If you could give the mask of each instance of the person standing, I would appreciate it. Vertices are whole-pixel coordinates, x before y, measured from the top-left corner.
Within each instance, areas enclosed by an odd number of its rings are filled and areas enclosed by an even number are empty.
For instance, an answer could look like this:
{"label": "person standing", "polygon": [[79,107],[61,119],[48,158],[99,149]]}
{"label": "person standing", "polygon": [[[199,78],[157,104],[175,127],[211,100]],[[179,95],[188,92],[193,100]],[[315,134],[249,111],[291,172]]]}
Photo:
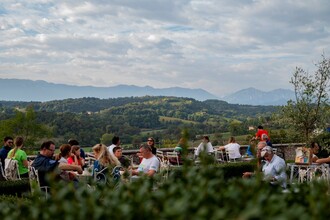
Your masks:
{"label": "person standing", "polygon": [[115,147],[119,147],[119,146],[121,142],[120,143],[120,138],[118,136],[114,136],[112,139],[112,146],[111,144],[108,148],[109,153],[113,156],[115,156],[113,150]]}
{"label": "person standing", "polygon": [[4,141],[4,144],[0,151],[0,156],[1,162],[4,167],[5,164],[5,160],[7,157],[9,152],[12,148],[14,141],[13,143],[13,138],[9,136],[6,136],[3,141]]}
{"label": "person standing", "polygon": [[24,144],[24,140],[23,137],[16,137],[15,140],[15,147],[11,150],[9,152],[7,158],[17,160],[18,164],[18,168],[20,176],[21,177],[25,178],[29,177],[28,174],[28,163],[27,156],[26,152],[22,150],[23,144]]}
{"label": "person standing", "polygon": [[264,130],[263,126],[259,125],[258,128],[255,138],[256,140],[263,141],[270,141],[270,138],[267,130]]}

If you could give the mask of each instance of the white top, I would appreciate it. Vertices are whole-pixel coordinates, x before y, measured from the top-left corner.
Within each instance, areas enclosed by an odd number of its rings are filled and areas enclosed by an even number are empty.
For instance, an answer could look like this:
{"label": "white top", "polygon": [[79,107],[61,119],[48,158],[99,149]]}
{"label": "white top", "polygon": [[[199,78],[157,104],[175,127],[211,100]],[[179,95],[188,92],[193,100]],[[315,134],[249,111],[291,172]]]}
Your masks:
{"label": "white top", "polygon": [[275,178],[277,183],[278,183],[284,188],[286,188],[286,178],[287,180],[286,171],[286,164],[284,160],[280,157],[276,155],[273,155],[273,157],[271,161],[270,162],[266,161],[267,162],[263,165],[262,170],[264,174],[264,179],[267,180],[272,179],[273,177]]}
{"label": "white top", "polygon": [[63,157],[62,156],[58,162],[61,163],[69,164],[68,163],[68,162],[66,158]]}
{"label": "white top", "polygon": [[148,159],[144,158],[143,159],[140,164],[138,168],[138,171],[141,172],[148,173],[149,170],[155,170],[155,172],[157,172],[159,168],[160,162],[159,164],[159,159],[154,155],[152,155],[152,157]]}
{"label": "white top", "polygon": [[[202,151],[206,151],[208,153],[213,153],[214,151],[213,147],[211,143],[211,142],[206,143],[202,142],[201,143],[197,148],[195,152],[195,155],[198,156]],[[205,148],[206,146],[206,150]]]}
{"label": "white top", "polygon": [[111,155],[115,156],[113,152],[113,148],[117,146],[118,145],[113,144],[109,146],[108,149]]}
{"label": "white top", "polygon": [[224,147],[227,152],[228,150],[228,155],[230,159],[232,159],[241,158],[240,149],[240,145],[237,143],[230,143],[224,146]]}

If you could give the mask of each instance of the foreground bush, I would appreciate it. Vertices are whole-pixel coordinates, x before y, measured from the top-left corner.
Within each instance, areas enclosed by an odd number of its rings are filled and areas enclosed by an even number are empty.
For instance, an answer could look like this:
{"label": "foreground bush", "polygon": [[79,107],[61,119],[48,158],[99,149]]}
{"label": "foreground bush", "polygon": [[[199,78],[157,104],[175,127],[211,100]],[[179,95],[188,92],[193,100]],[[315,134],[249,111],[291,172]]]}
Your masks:
{"label": "foreground bush", "polygon": [[330,219],[330,213],[326,211],[330,206],[329,189],[327,183],[317,182],[306,185],[297,185],[291,188],[289,193],[283,193],[281,188],[275,188],[263,182],[258,178],[247,180],[236,178],[227,179],[218,166],[203,165],[199,167],[184,167],[179,175],[171,175],[164,183],[161,178],[151,179],[142,179],[136,182],[120,185],[114,188],[107,185],[102,185],[92,189],[85,187],[75,190],[69,185],[55,185],[51,187],[53,192],[50,198],[46,200],[40,195],[31,198],[32,204],[28,202],[21,202],[16,204],[4,202],[0,202],[1,219],[121,219],[262,219]]}

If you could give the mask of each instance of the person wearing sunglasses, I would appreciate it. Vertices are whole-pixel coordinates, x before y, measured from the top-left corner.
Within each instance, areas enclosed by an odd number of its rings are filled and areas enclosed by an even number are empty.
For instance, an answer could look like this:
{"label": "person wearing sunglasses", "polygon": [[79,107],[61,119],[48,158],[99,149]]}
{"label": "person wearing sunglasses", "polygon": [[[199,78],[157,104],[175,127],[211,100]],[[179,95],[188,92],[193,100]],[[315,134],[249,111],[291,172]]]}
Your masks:
{"label": "person wearing sunglasses", "polygon": [[152,154],[156,155],[157,150],[155,146],[154,147],[155,143],[155,142],[154,138],[150,137],[147,139],[147,147],[148,145],[151,149]]}
{"label": "person wearing sunglasses", "polygon": [[7,157],[10,150],[12,149],[13,145],[13,138],[9,136],[6,136],[3,141],[4,141],[4,144],[0,151],[0,157],[2,165],[4,166],[5,162],[5,160]]}

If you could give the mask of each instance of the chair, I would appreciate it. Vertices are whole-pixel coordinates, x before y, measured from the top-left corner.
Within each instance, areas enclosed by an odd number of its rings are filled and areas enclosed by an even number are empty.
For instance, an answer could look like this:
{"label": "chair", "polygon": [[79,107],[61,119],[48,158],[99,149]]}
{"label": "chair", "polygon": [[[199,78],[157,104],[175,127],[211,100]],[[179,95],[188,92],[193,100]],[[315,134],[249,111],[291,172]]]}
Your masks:
{"label": "chair", "polygon": [[221,163],[222,163],[226,162],[224,156],[223,151],[221,150],[214,149],[214,155],[216,162]]}
{"label": "chair", "polygon": [[[180,163],[178,153],[174,151],[175,152],[167,152],[166,155],[167,159],[169,162],[170,163],[168,163],[170,167],[173,166],[179,167],[180,165]],[[172,162],[171,164],[170,161],[174,161],[175,163],[173,164]],[[171,160],[171,158],[173,159],[175,160]]]}
{"label": "chair", "polygon": [[115,185],[120,181],[121,177],[120,171],[122,168],[122,167],[118,165],[113,168],[110,174],[110,175],[112,178],[111,180],[111,177],[108,181],[108,177],[109,173],[107,173],[108,171],[108,167],[101,168],[99,171],[98,168],[96,168],[94,170],[93,177],[95,182],[104,184],[111,183],[111,182],[115,184]]}
{"label": "chair", "polygon": [[227,161],[228,162],[237,162],[235,161],[239,158],[235,158],[235,152],[231,150],[225,150]]}
{"label": "chair", "polygon": [[163,151],[158,150],[156,151],[156,155],[161,161],[162,162],[166,161],[165,160],[164,154]]}
{"label": "chair", "polygon": [[38,172],[34,167],[30,166],[28,168],[29,177],[29,181],[32,195],[36,190],[34,189],[38,189],[39,193],[41,191],[45,192],[45,196],[47,200],[48,196],[48,195],[50,187],[48,186],[40,186],[40,182]]}
{"label": "chair", "polygon": [[4,179],[7,180],[7,179],[4,172],[1,160],[0,162],[0,172],[1,178],[0,179]]}

